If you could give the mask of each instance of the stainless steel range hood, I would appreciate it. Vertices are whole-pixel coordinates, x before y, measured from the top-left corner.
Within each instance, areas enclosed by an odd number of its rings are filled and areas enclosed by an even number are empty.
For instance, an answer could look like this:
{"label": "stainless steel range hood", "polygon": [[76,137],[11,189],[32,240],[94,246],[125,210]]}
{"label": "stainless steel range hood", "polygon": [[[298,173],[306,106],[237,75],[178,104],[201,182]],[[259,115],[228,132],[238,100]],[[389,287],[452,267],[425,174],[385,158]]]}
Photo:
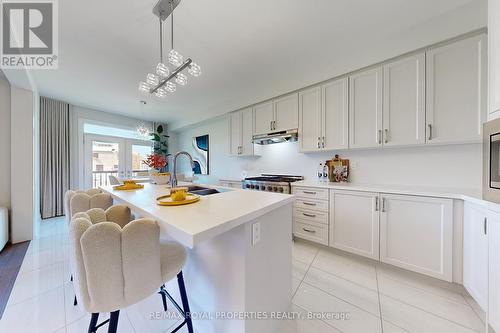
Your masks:
{"label": "stainless steel range hood", "polygon": [[266,133],[268,134],[254,135],[252,138],[252,142],[256,144],[264,145],[271,144],[286,142],[293,142],[298,140],[298,132],[297,128],[292,130],[282,131],[278,132]]}

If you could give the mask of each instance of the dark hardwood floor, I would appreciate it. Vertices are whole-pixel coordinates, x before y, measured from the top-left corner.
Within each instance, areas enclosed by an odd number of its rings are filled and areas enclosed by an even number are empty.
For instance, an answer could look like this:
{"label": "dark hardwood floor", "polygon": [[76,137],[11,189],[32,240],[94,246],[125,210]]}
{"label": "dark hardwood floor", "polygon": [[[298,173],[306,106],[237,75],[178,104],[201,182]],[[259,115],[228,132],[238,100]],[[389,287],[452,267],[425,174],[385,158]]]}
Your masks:
{"label": "dark hardwood floor", "polygon": [[28,248],[30,241],[14,244],[8,243],[0,253],[0,319],[1,319],[18,273],[24,257]]}

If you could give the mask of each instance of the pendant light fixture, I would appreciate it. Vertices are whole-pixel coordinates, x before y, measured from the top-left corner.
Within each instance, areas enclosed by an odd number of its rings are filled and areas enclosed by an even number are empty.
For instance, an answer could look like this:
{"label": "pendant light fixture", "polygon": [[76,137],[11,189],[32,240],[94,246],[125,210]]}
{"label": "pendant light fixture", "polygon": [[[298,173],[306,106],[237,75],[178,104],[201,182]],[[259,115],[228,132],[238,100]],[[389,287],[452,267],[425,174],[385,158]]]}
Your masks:
{"label": "pendant light fixture", "polygon": [[[149,139],[150,137],[150,133],[151,129],[144,121],[140,121],[142,122],[137,126],[136,130],[138,137],[144,139]],[[140,110],[141,118],[143,115],[143,108],[146,103],[145,101],[141,100],[140,103]]]}
{"label": "pendant light fixture", "polygon": [[[144,94],[148,95],[152,95],[163,100],[168,94],[176,91],[177,85],[184,86],[188,84],[188,76],[181,72],[187,68],[187,72],[194,77],[201,76],[201,67],[189,58],[185,59],[179,52],[174,49],[174,20],[173,13],[175,8],[180,2],[180,0],[160,0],[153,9],[153,13],[159,18],[160,52],[160,61],[156,67],[155,73],[148,73],[145,81],[139,81],[139,91]],[[169,64],[175,68],[171,68],[164,62],[163,55],[163,21],[171,15],[171,48],[168,54],[167,59]]]}

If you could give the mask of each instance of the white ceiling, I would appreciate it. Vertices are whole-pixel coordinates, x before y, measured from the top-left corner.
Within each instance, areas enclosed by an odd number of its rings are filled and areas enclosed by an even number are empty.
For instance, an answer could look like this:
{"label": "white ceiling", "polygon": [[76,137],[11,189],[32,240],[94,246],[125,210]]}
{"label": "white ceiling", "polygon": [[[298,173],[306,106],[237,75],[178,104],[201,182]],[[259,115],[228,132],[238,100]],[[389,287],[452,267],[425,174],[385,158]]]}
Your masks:
{"label": "white ceiling", "polygon": [[[412,34],[416,27],[423,27],[447,12],[465,8],[465,13],[478,7],[485,8],[486,0],[249,0],[183,0],[175,12],[175,49],[202,65],[203,75],[198,78],[189,77],[189,84],[161,102],[150,100],[142,115],[139,111],[137,84],[158,63],[158,24],[151,10],[156,1],[116,0],[59,0],[59,69],[52,71],[33,71],[33,78],[41,95],[57,98],[81,106],[136,117],[169,122],[178,128],[211,117],[329,78],[355,65],[352,59],[355,54],[359,63],[368,62],[384,54],[373,47],[383,41],[405,40],[405,33],[416,40],[393,50],[412,48],[415,42],[428,43],[420,35]],[[16,72],[6,71],[11,82],[16,80]],[[165,29],[165,44],[169,45],[169,25]],[[450,22],[460,27],[461,22]],[[442,38],[437,31],[435,38]]]}

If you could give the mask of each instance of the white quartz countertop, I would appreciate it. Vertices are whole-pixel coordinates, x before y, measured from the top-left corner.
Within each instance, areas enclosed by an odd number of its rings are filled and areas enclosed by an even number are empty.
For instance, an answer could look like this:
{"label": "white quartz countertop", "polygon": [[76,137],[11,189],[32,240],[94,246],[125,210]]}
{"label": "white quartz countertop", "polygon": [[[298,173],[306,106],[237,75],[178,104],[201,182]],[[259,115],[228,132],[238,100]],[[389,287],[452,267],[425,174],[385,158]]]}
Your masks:
{"label": "white quartz countertop", "polygon": [[[165,185],[144,184],[144,189],[129,191],[115,191],[112,186],[101,187],[102,190],[109,193],[118,201],[125,204],[145,217],[156,219],[160,224],[162,231],[185,246],[192,248],[202,241],[213,238],[238,226],[255,219],[279,207],[293,202],[294,197],[290,195],[237,189],[201,197],[200,201],[193,204],[178,206],[160,206],[155,203],[157,197],[169,194],[170,189]],[[198,185],[206,187],[214,186]]]}
{"label": "white quartz countertop", "polygon": [[369,192],[377,192],[394,194],[413,195],[422,196],[437,197],[457,199],[475,201],[482,204],[482,194],[480,189],[449,188],[431,187],[407,185],[391,185],[369,184],[343,183],[338,183],[314,181],[306,181],[308,180],[291,183],[293,187],[302,186],[307,187],[326,188],[330,189],[347,190]]}

